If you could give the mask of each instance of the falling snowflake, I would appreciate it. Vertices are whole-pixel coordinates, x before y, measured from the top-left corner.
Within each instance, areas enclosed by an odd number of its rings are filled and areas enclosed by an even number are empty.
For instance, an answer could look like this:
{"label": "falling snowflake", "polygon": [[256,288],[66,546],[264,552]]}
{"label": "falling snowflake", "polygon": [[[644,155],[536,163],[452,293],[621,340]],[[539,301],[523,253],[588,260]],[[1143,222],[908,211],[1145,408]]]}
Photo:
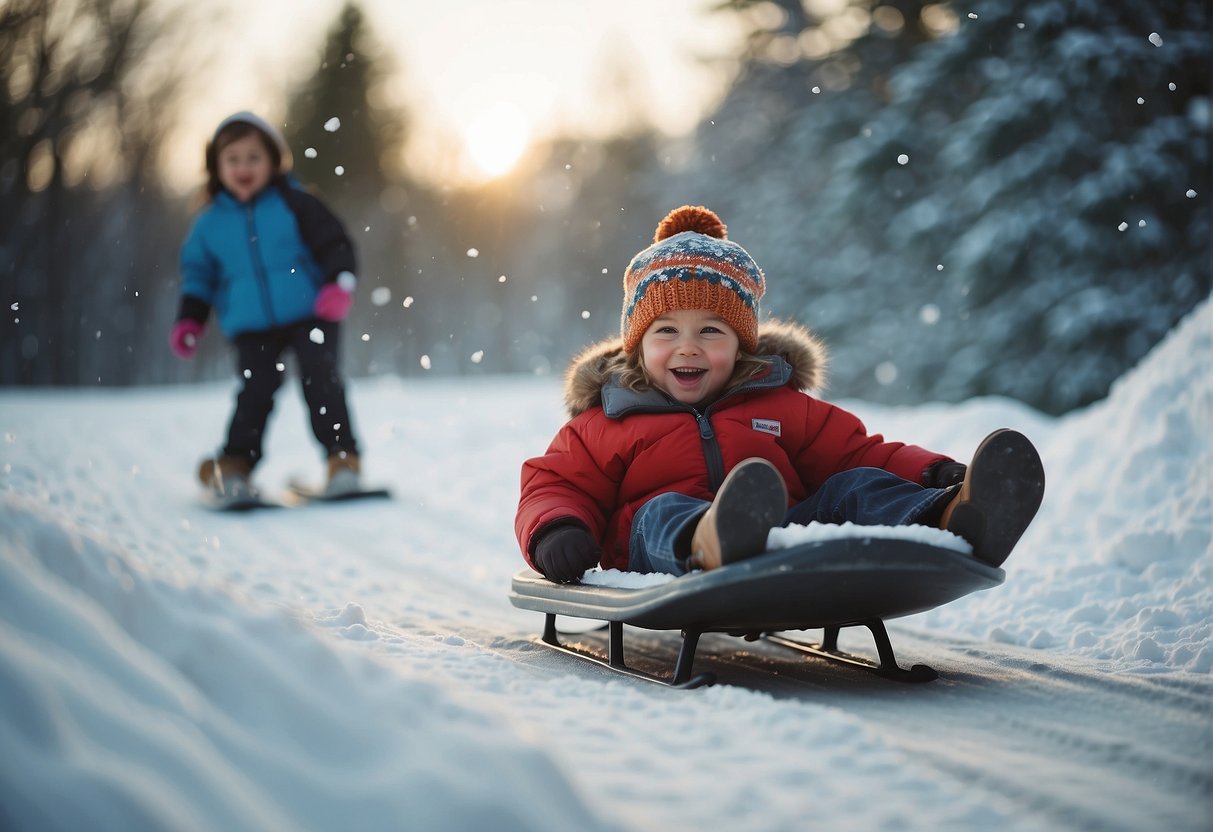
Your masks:
{"label": "falling snowflake", "polygon": [[341,125],[340,119],[334,116],[326,121],[324,124],[325,131],[332,133],[340,129]]}
{"label": "falling snowflake", "polygon": [[325,336],[323,331],[318,328],[313,328],[309,334],[309,338],[313,343],[320,344],[325,343]]}
{"label": "falling snowflake", "polygon": [[334,173],[338,176],[342,176],[345,171],[344,166],[339,165],[334,168]]}
{"label": "falling snowflake", "polygon": [[412,306],[414,302],[414,298],[412,296],[408,296],[403,300],[402,305],[404,308],[408,308]]}
{"label": "falling snowflake", "polygon": [[430,357],[426,354],[427,355],[422,355],[419,362],[421,367],[425,370],[430,370],[432,365]]}
{"label": "falling snowflake", "polygon": [[304,156],[309,159],[313,159],[317,158],[318,154],[314,147],[307,147],[304,152]]}
{"label": "falling snowflake", "polygon": [[478,249],[473,247],[468,249],[466,253],[467,257],[472,258],[477,258],[480,253]]}
{"label": "falling snowflake", "polygon": [[1163,39],[1158,33],[1154,32],[1149,35],[1149,42],[1156,47],[1161,47],[1163,44]]}
{"label": "falling snowflake", "polygon": [[484,354],[484,350],[479,350],[471,353],[470,359],[473,363],[478,364],[483,360]]}

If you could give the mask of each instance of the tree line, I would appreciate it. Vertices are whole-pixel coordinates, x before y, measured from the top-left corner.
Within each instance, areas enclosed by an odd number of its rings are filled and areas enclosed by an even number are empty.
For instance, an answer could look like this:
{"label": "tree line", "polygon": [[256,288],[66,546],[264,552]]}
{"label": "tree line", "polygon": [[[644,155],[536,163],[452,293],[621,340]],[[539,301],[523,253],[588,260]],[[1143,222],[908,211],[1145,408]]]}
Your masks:
{"label": "tree line", "polygon": [[[300,179],[330,201],[356,238],[361,262],[359,299],[344,332],[350,374],[559,373],[579,346],[618,330],[621,271],[668,209],[687,202],[713,206],[769,275],[768,314],[801,319],[827,338],[833,352],[831,394],[900,403],[1006,394],[1056,414],[1093,401],[1210,291],[1209,8],[1196,0],[1141,4],[1120,0],[1096,8],[1054,0],[985,0],[964,4],[855,0],[825,14],[798,0],[730,0],[716,10],[745,22],[751,32],[728,95],[691,136],[670,140],[642,126],[608,140],[563,139],[534,150],[515,171],[482,187],[440,187],[418,179],[401,162],[414,114],[384,106],[372,92],[396,67],[356,4],[343,8],[317,48],[314,70],[290,93],[284,126]],[[0,324],[0,385],[149,385],[229,377],[230,359],[219,337],[207,337],[195,363],[176,362],[163,343],[178,300],[177,249],[196,206],[160,186],[159,164],[192,67],[182,46],[193,25],[188,6],[143,0],[10,0],[0,11],[0,268],[6,316]]]}

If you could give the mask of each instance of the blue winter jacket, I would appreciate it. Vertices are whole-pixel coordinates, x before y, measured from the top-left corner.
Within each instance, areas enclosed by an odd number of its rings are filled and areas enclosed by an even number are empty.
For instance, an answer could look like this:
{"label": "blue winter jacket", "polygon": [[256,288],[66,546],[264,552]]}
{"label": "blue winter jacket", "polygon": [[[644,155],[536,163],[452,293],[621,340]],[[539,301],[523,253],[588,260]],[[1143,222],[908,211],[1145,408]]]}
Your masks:
{"label": "blue winter jacket", "polygon": [[343,272],[355,273],[353,246],[340,222],[318,199],[280,176],[248,203],[241,203],[222,189],[196,219],[181,250],[182,302],[178,319],[190,318],[204,323],[213,307],[224,334],[229,338],[247,332],[262,331],[314,318],[313,307],[319,288]]}

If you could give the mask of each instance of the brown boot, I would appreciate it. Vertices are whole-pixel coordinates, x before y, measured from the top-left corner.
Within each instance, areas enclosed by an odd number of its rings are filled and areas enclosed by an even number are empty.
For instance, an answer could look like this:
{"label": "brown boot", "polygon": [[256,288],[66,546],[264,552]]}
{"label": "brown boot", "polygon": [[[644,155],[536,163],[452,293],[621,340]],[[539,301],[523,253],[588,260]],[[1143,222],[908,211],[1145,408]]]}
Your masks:
{"label": "brown boot", "polygon": [[250,492],[251,463],[246,457],[222,455],[218,457],[204,459],[199,466],[198,475],[200,482],[219,496],[232,496]]}
{"label": "brown boot", "polygon": [[325,492],[327,496],[341,495],[356,492],[361,489],[360,474],[360,457],[355,453],[342,451],[329,456],[327,462],[327,477]]}
{"label": "brown boot", "polygon": [[787,510],[787,488],[777,469],[765,459],[749,458],[738,464],[725,479],[707,511],[699,521],[693,534],[688,567],[709,570],[749,558],[764,552],[769,529],[781,524]]}
{"label": "brown boot", "polygon": [[1002,428],[988,435],[977,448],[959,490],[943,511],[939,527],[965,538],[973,547],[974,557],[990,566],[999,566],[1005,561],[1039,509],[1043,497],[1045,481],[1043,466],[1037,451],[1022,433]]}

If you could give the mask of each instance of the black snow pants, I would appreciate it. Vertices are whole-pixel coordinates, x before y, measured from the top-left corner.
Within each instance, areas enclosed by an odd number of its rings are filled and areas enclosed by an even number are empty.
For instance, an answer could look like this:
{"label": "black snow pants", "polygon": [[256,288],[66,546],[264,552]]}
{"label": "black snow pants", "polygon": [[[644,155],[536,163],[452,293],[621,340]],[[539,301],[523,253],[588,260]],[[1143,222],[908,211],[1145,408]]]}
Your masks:
{"label": "black snow pants", "polygon": [[242,334],[235,337],[237,373],[242,382],[229,427],[224,454],[246,458],[254,466],[260,461],[267,422],[285,373],[282,357],[288,349],[294,353],[313,433],[328,455],[341,452],[358,453],[338,363],[339,327],[337,323],[309,320],[292,325],[259,332]]}

